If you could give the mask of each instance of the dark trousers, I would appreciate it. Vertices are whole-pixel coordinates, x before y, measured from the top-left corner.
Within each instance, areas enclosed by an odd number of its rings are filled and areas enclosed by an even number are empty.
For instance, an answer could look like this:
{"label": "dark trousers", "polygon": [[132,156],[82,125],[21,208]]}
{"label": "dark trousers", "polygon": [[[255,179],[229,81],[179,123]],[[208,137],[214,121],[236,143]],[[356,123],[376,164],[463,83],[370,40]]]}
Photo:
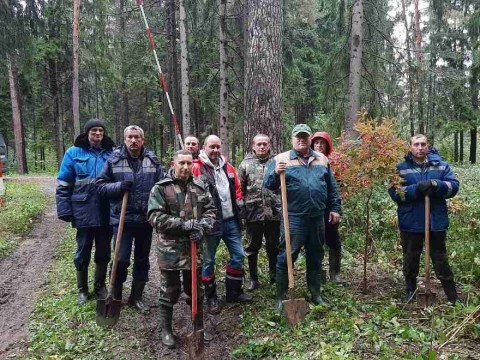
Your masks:
{"label": "dark trousers", "polygon": [[[191,270],[164,270],[160,269],[160,304],[170,306],[170,307],[177,303],[181,293],[181,286],[180,275],[182,272],[183,284],[183,292],[191,299],[192,295]],[[198,268],[197,277],[197,304],[202,304],[204,292],[201,277],[201,268]]]}
{"label": "dark trousers", "polygon": [[339,223],[333,224],[328,221],[329,219],[329,214],[330,213],[326,212],[324,221],[325,223],[325,243],[329,248],[334,250],[341,251],[341,240],[338,228],[339,228]]}
{"label": "dark trousers", "polygon": [[[300,228],[290,228],[292,262],[296,261],[302,247],[305,247],[307,285],[315,287],[320,287],[320,276],[324,254],[323,244],[324,242],[324,216],[316,218],[307,218],[302,220],[303,226]],[[285,237],[282,223],[281,227],[280,250],[277,259],[277,276],[287,274],[287,264],[285,248]]]}
{"label": "dark trousers", "polygon": [[248,244],[245,250],[246,257],[253,256],[257,257],[260,249],[261,249],[263,237],[265,238],[266,251],[269,263],[269,268],[271,273],[275,272],[277,258],[279,251],[280,223],[279,221],[259,221],[255,222],[251,222],[247,223],[246,230]]}
{"label": "dark trousers", "polygon": [[[140,224],[128,224],[127,222],[124,226],[121,242],[120,253],[118,264],[117,273],[116,284],[120,284],[126,281],[132,250],[132,246],[134,246],[134,263],[132,276],[134,280],[141,281],[148,281],[148,274],[150,266],[149,257],[152,240],[152,228],[148,223]],[[114,226],[114,231],[115,235],[114,240],[114,245],[116,242],[116,236],[118,228]]]}
{"label": "dark trousers", "polygon": [[[424,233],[401,232],[401,237],[403,252],[403,273],[406,280],[412,279],[410,280],[416,279],[419,273],[419,269],[420,257],[423,249],[424,239]],[[430,255],[435,273],[438,279],[442,281],[453,281],[454,277],[448,261],[446,246],[446,232],[430,232]]]}
{"label": "dark trousers", "polygon": [[104,226],[102,227],[98,227],[78,228],[76,235],[77,248],[74,257],[74,263],[77,271],[83,271],[87,270],[91,259],[91,255],[93,244],[95,244],[95,249],[94,262],[97,264],[109,264],[111,249],[110,245],[112,237],[112,230],[111,226]]}

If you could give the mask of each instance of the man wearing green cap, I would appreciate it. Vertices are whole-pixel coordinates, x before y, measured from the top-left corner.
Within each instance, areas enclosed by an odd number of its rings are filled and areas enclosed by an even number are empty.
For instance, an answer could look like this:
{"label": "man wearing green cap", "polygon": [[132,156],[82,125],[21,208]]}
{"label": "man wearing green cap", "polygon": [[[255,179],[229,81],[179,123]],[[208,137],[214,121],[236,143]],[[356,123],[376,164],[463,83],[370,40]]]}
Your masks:
{"label": "man wearing green cap", "polygon": [[[288,211],[289,217],[292,259],[294,263],[302,247],[305,247],[306,259],[306,275],[307,287],[311,294],[311,300],[316,305],[325,303],[320,294],[320,277],[324,252],[323,248],[324,238],[324,213],[326,208],[330,209],[329,220],[334,224],[339,221],[341,209],[340,200],[335,180],[326,156],[310,149],[310,136],[312,132],[309,126],[305,124],[297,124],[292,131],[292,141],[293,149],[278,155],[270,162],[265,173],[263,186],[271,190],[277,190],[280,186],[280,173],[285,172],[286,178]],[[281,227],[280,250],[277,260],[276,275],[277,292],[276,297],[276,312],[282,312],[282,301],[288,291],[288,281],[287,264],[285,250],[285,237],[283,223]]]}

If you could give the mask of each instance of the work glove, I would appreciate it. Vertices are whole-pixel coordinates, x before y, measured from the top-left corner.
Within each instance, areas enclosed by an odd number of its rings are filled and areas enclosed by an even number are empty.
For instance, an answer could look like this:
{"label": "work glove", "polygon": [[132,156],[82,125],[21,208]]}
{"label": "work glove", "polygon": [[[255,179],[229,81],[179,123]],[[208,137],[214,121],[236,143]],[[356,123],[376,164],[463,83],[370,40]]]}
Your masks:
{"label": "work glove", "polygon": [[133,181],[129,180],[123,180],[121,183],[120,188],[123,194],[125,192],[130,192],[133,187]]}
{"label": "work glove", "polygon": [[191,219],[192,220],[187,220],[182,223],[182,230],[189,233],[193,231],[203,230],[202,226],[201,226],[197,220]]}
{"label": "work glove", "polygon": [[424,196],[429,195],[434,191],[437,184],[434,181],[430,180],[426,180],[424,181],[420,181],[416,186],[416,191]]}
{"label": "work glove", "polygon": [[189,233],[189,237],[191,241],[196,241],[196,242],[200,241],[203,237],[204,232],[202,227],[198,230],[194,230]]}

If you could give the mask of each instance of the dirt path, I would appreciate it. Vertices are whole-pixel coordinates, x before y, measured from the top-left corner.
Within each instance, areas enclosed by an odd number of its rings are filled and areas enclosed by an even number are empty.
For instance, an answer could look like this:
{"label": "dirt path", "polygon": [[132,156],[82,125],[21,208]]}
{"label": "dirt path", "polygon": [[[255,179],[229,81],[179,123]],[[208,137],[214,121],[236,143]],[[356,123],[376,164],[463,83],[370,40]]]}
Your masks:
{"label": "dirt path", "polygon": [[0,358],[6,358],[11,357],[21,349],[24,341],[28,337],[27,321],[34,308],[37,293],[44,284],[47,276],[48,268],[53,259],[55,248],[64,235],[66,225],[56,219],[56,209],[54,201],[55,177],[42,177],[38,178],[28,177],[18,178],[10,178],[6,181],[33,181],[41,183],[41,187],[48,197],[48,203],[45,213],[37,221],[31,232],[11,255],[0,261]]}

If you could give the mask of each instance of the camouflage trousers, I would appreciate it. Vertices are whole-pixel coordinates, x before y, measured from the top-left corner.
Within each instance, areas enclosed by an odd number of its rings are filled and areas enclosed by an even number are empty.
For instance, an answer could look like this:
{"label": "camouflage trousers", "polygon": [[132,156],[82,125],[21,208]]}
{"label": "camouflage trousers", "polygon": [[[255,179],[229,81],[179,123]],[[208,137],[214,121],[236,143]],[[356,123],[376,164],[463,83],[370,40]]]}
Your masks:
{"label": "camouflage trousers", "polygon": [[[180,273],[182,273],[183,289],[184,293],[189,297],[188,304],[190,301],[192,292],[191,291],[191,270],[160,270],[160,292],[159,301],[161,305],[172,306],[177,303],[181,293],[181,287],[182,285],[180,277]],[[201,266],[197,273],[197,303],[200,304],[203,302],[204,291],[201,279]]]}

